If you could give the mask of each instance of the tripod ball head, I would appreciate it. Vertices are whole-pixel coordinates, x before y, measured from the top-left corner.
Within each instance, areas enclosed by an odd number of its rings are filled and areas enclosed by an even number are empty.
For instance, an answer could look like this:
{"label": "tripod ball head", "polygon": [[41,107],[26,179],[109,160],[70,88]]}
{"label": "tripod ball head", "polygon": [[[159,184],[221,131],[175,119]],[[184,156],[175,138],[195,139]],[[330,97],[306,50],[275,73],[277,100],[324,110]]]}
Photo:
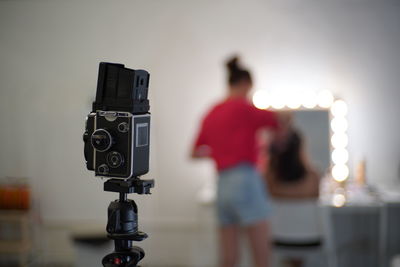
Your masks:
{"label": "tripod ball head", "polygon": [[110,253],[103,258],[102,263],[104,267],[136,267],[138,262],[142,259],[144,258],[145,254],[143,250],[139,247],[135,246],[136,247],[133,247],[128,251]]}

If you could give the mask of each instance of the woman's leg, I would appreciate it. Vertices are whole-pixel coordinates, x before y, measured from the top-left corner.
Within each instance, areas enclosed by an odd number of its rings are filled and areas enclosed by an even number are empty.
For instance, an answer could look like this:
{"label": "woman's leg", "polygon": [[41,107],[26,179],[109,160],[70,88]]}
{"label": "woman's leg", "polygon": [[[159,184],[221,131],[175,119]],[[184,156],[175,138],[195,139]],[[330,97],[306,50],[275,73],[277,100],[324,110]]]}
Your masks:
{"label": "woman's leg", "polygon": [[254,265],[257,267],[265,267],[269,266],[270,256],[271,255],[270,250],[270,229],[268,221],[265,220],[246,227],[246,232],[249,239],[250,245],[252,252]]}
{"label": "woman's leg", "polygon": [[220,238],[220,267],[232,267],[237,266],[240,258],[239,251],[239,226],[235,225],[230,225],[226,226],[222,226],[219,228]]}

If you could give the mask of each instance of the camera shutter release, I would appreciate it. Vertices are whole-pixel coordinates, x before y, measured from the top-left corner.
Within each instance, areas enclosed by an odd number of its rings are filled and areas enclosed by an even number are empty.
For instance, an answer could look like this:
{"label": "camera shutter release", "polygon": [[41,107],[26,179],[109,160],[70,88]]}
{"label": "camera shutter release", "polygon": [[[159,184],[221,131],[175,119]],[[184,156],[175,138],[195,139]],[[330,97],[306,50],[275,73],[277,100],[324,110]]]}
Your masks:
{"label": "camera shutter release", "polygon": [[111,135],[107,130],[103,129],[99,129],[95,131],[94,131],[91,137],[91,141],[92,145],[97,151],[102,152],[106,151],[111,147],[112,143],[112,139]]}

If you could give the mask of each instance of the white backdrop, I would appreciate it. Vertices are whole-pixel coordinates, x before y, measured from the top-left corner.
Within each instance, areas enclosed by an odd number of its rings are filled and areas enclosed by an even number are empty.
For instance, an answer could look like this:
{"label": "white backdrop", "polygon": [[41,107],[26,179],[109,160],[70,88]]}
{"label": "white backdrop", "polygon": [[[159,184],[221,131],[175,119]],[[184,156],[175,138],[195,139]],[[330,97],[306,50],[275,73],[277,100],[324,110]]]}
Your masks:
{"label": "white backdrop", "polygon": [[369,181],[380,186],[397,185],[400,156],[399,125],[399,114],[400,22],[398,1],[297,1],[209,1],[168,1],[0,1],[0,119],[1,125],[0,176],[28,176],[32,184],[35,198],[46,221],[104,221],[107,204],[116,194],[102,192],[102,183],[84,168],[82,135],[84,127],[84,120],[94,96],[99,61],[121,62],[132,68],[142,68],[151,72],[150,97],[153,117],[152,132],[151,171],[147,178],[156,178],[156,187],[152,196],[137,196],[142,220],[158,222],[202,222],[201,213],[195,196],[206,180],[213,179],[213,165],[208,162],[195,163],[188,159],[191,143],[203,111],[225,94],[224,60],[233,52],[239,52],[254,72],[257,88],[291,95],[293,88],[281,89],[278,83],[291,83],[312,91],[328,89],[349,103],[350,164],[366,157]]}

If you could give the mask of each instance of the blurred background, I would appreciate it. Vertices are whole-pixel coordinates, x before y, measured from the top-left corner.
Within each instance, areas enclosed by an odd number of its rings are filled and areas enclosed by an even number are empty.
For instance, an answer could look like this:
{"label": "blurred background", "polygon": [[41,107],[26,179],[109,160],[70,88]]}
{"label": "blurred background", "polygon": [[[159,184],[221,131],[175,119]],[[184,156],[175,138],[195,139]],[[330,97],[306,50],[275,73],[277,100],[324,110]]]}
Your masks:
{"label": "blurred background", "polygon": [[[254,91],[258,93],[254,100],[261,108],[326,110],[321,134],[324,156],[328,162],[325,171],[326,183],[321,191],[321,205],[327,226],[323,233],[327,246],[322,258],[339,266],[395,266],[395,255],[400,253],[400,233],[397,228],[400,179],[399,101],[400,97],[400,2],[395,0],[340,1],[292,0],[244,1],[210,0],[190,1],[20,1],[0,1],[0,174],[3,191],[17,188],[25,200],[16,212],[8,205],[9,197],[2,198],[0,250],[2,266],[15,266],[17,261],[30,266],[100,266],[100,259],[112,249],[112,244],[104,241],[107,205],[118,195],[103,191],[103,181],[85,169],[82,137],[85,119],[95,95],[99,61],[124,63],[127,67],[148,70],[151,75],[149,92],[152,116],[150,172],[143,178],[156,179],[153,195],[130,195],[139,205],[139,227],[150,234],[150,238],[140,244],[147,253],[142,266],[217,266],[217,253],[213,201],[215,175],[212,163],[208,161],[194,162],[188,158],[195,133],[205,110],[225,95],[224,59],[237,52],[255,76]],[[337,99],[345,102],[345,125],[341,128],[346,134],[346,160],[333,161],[330,154],[336,147],[330,142],[335,130],[330,121],[334,116],[330,110]],[[299,95],[312,103],[322,92],[328,95],[328,103],[324,105],[302,103],[290,105]],[[17,244],[16,251],[6,251],[15,240],[24,240],[29,248],[24,250]],[[252,265],[244,247],[243,267]],[[336,164],[344,167],[334,174],[329,169]],[[316,123],[312,128],[317,132],[320,128]],[[347,238],[339,239],[341,232]]]}

